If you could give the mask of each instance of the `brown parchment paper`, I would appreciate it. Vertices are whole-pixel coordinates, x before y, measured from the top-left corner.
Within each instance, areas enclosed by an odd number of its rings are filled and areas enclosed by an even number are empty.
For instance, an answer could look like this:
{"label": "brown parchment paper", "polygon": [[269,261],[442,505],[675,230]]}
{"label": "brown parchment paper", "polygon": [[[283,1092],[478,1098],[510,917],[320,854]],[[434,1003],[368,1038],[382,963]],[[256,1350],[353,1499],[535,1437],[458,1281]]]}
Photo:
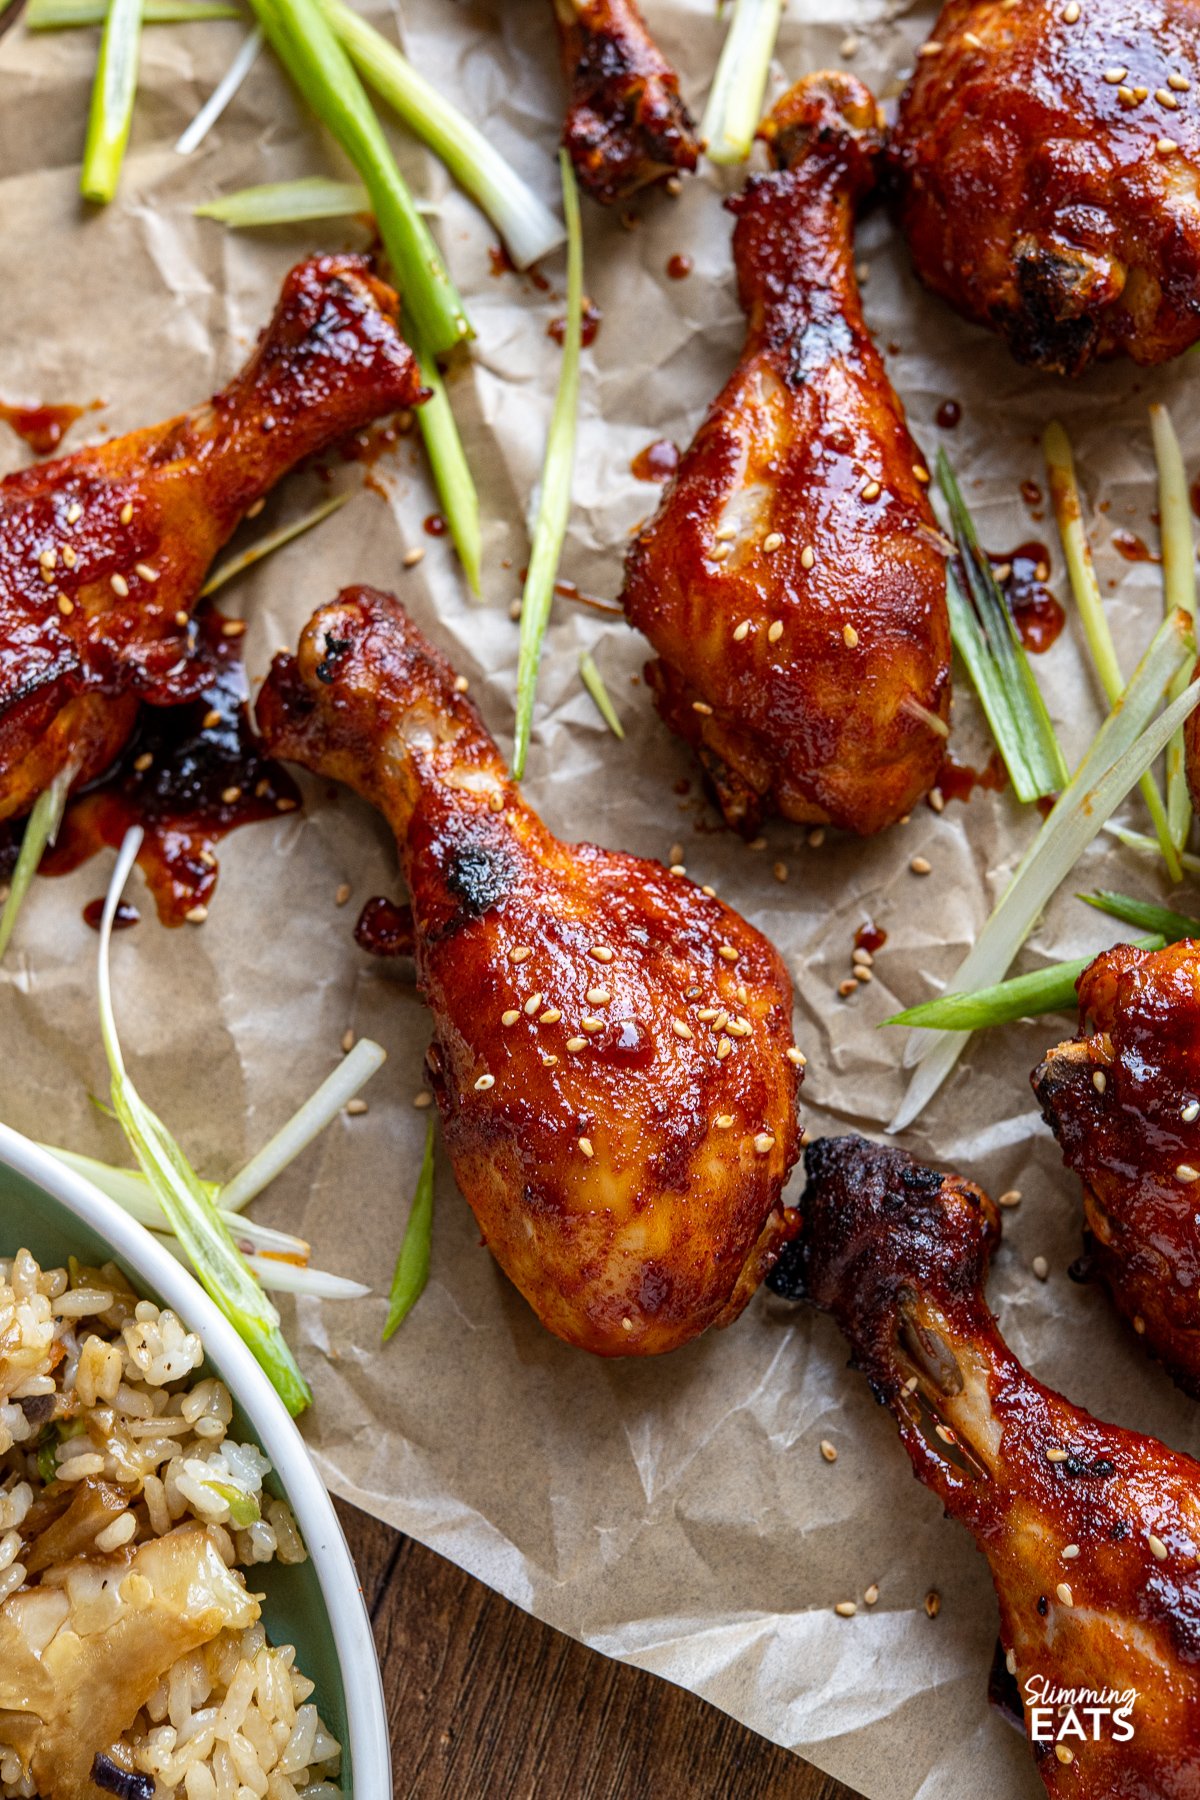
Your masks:
{"label": "brown parchment paper", "polygon": [[[996,1616],[984,1563],[921,1487],[828,1322],[760,1295],[735,1327],[652,1364],[593,1361],[547,1335],[480,1247],[467,1206],[441,1170],[428,1292],[388,1349],[380,1348],[387,1282],[413,1188],[425,1119],[414,1107],[429,1028],[404,966],[370,961],[350,938],[358,905],[397,886],[393,850],[377,820],[349,796],[309,782],[306,810],[226,841],[219,890],[204,928],[162,931],[140,891],[144,922],[115,945],[118,1008],[130,1066],[208,1176],[231,1174],[334,1065],[347,1026],[388,1048],[365,1116],[340,1120],[260,1203],[260,1216],[311,1237],[318,1262],[373,1286],[363,1303],[284,1306],[317,1402],[303,1429],[331,1487],[450,1557],[556,1627],[687,1686],[879,1800],[1039,1793],[1027,1750],[984,1701]],[[236,53],[244,24],[147,28],[133,140],[120,201],[99,214],[82,210],[75,189],[97,34],[9,32],[0,43],[0,397],[10,401],[104,401],[68,442],[161,418],[217,388],[241,361],[290,263],[311,249],[366,242],[351,222],[235,235],[190,215],[194,203],[250,183],[341,169],[265,52],[227,115],[190,159],[171,146]],[[637,679],[645,648],[622,623],[561,600],[549,631],[526,792],[558,832],[686,862],[779,943],[796,977],[798,1036],[810,1059],[802,1102],[810,1129],[882,1131],[903,1090],[902,1035],[876,1029],[896,1006],[932,994],[954,970],[1039,821],[1002,793],[931,811],[865,845],[773,826],[758,853],[716,828],[687,752],[662,730]],[[485,507],[486,604],[468,599],[447,542],[422,532],[435,501],[413,439],[370,471],[332,461],[352,503],[222,597],[250,620],[246,662],[255,681],[316,605],[355,579],[394,587],[465,674],[503,745],[511,729],[517,630],[511,618],[558,363],[545,331],[561,300],[489,264],[495,234],[419,147],[395,137],[467,298],[479,338],[453,395]],[[1156,568],[1122,562],[1110,540],[1120,526],[1156,543],[1147,402],[1170,399],[1193,467],[1200,457],[1188,362],[1149,374],[1116,364],[1070,387],[1018,370],[999,345],[918,290],[885,217],[871,215],[859,231],[868,312],[925,453],[949,449],[987,545],[1001,551],[1054,530],[1018,484],[1043,481],[1036,435],[1054,412],[1070,426],[1093,518],[1098,565],[1127,669],[1151,633],[1161,602]],[[741,341],[721,196],[737,179],[711,173],[637,205],[637,227],[587,208],[587,286],[604,323],[585,359],[573,521],[561,573],[589,595],[614,596],[627,534],[659,496],[630,475],[631,458],[654,438],[688,439]],[[1079,1198],[1034,1110],[1027,1074],[1066,1020],[976,1038],[955,1075],[908,1136],[913,1149],[1025,1198],[1006,1223],[990,1292],[1010,1341],[1036,1372],[1101,1414],[1200,1450],[1195,1410],[1117,1329],[1101,1296],[1066,1279],[1079,1245]],[[120,1160],[121,1144],[87,1101],[105,1082],[95,1017],[93,937],[80,908],[106,885],[107,856],[67,879],[38,882],[0,976],[0,1113],[27,1134]],[[553,202],[561,94],[546,0],[405,0],[401,27],[410,52]],[[887,94],[930,23],[871,0],[809,0],[786,17],[775,80],[843,60]],[[1071,897],[1086,884],[1157,894],[1155,866],[1100,839],[1031,938],[1025,962],[1101,949],[1117,934]],[[647,0],[646,11],[699,107],[720,40],[711,0]],[[1101,714],[1071,629],[1037,666],[1070,756],[1080,755]],[[855,928],[869,916],[889,932],[870,987],[842,1001]],[[582,649],[593,651],[627,728],[624,743],[610,737],[576,678]],[[959,683],[954,749],[967,762],[987,755],[974,701]],[[305,508],[324,490],[311,472],[287,483],[257,529]],[[963,407],[958,429],[939,433],[933,416],[946,398]],[[21,464],[22,447],[0,427],[3,467]],[[665,278],[676,252],[694,258],[689,280]]]}

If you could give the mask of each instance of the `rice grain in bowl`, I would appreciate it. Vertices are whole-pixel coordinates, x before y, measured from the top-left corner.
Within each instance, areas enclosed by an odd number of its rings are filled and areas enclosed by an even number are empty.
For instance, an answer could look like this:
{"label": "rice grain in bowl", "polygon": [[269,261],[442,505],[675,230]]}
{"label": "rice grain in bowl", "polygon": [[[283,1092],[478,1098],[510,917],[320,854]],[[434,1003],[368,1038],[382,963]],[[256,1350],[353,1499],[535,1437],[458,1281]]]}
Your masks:
{"label": "rice grain in bowl", "polygon": [[[370,1630],[343,1538],[298,1435],[261,1375],[194,1283],[140,1228],[115,1215],[104,1198],[0,1126],[0,1249],[8,1252],[16,1230],[39,1251],[0,1259],[0,1795],[87,1800],[108,1792],[143,1800],[335,1800],[354,1791],[367,1800],[390,1793],[386,1732]],[[30,1200],[29,1176],[43,1176],[67,1191]],[[273,1461],[285,1480],[288,1498],[269,1471]]]}

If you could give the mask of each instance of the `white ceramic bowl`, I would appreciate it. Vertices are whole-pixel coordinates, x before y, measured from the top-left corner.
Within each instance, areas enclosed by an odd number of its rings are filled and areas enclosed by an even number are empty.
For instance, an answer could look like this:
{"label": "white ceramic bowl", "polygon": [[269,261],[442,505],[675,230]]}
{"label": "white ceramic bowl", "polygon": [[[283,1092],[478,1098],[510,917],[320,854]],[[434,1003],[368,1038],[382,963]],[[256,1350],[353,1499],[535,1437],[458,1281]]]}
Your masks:
{"label": "white ceramic bowl", "polygon": [[8,1255],[26,1246],[45,1267],[62,1266],[71,1252],[88,1261],[114,1260],[144,1297],[171,1307],[203,1339],[208,1361],[230,1389],[239,1416],[234,1422],[262,1447],[292,1508],[310,1557],[306,1564],[255,1566],[255,1584],[267,1590],[264,1618],[273,1641],[296,1643],[298,1663],[317,1684],[316,1700],[330,1728],[343,1744],[343,1791],[359,1800],[389,1800],[392,1790],[389,1742],[378,1660],[357,1574],[333,1506],[300,1434],[259,1365],[192,1276],[153,1237],[91,1184],[22,1136],[0,1124],[0,1252]]}

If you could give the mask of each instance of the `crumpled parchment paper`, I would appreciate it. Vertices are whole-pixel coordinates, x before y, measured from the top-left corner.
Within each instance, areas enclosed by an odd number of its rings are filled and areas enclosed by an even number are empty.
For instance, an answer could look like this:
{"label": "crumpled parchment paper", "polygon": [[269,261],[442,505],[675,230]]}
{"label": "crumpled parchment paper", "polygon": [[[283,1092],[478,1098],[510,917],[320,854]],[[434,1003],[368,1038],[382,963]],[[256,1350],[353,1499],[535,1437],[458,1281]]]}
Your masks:
{"label": "crumpled parchment paper", "polygon": [[[164,932],[140,890],[143,923],[115,944],[117,1010],[133,1074],[208,1176],[231,1174],[333,1066],[347,1027],[388,1047],[366,1116],[341,1119],[260,1203],[260,1216],[312,1238],[317,1262],[372,1284],[370,1301],[284,1308],[317,1401],[303,1428],[331,1487],[467,1567],[530,1611],[602,1650],[680,1682],[878,1800],[1039,1793],[1029,1752],[984,1700],[996,1614],[984,1563],[921,1487],[829,1322],[760,1295],[736,1326],[653,1363],[595,1361],[548,1336],[481,1248],[467,1206],[440,1170],[430,1288],[394,1342],[381,1348],[386,1288],[418,1167],[425,1116],[414,1108],[429,1029],[405,965],[371,961],[352,944],[356,908],[375,892],[399,892],[393,850],[379,821],[350,796],[308,781],[305,811],[227,839],[219,890],[204,928]],[[0,41],[0,399],[105,403],[67,441],[133,428],[196,401],[228,379],[267,316],[286,267],[308,251],[367,242],[353,221],[239,234],[191,217],[194,203],[254,182],[343,170],[266,53],[202,149],[181,159],[172,144],[233,58],[245,25],[147,27],[132,147],[118,203],[91,214],[76,195],[96,32],[30,37],[19,24]],[[903,1090],[902,1034],[876,1028],[898,1005],[931,995],[950,977],[1039,821],[1005,794],[982,793],[860,844],[775,825],[758,852],[716,827],[687,752],[661,728],[638,677],[646,649],[622,623],[562,598],[548,633],[526,792],[557,832],[685,862],[778,942],[795,975],[799,1040],[810,1058],[802,1103],[811,1131],[882,1131]],[[435,502],[414,437],[369,471],[329,459],[352,503],[221,597],[250,620],[246,664],[255,682],[317,604],[356,579],[394,587],[466,676],[502,745],[510,734],[518,631],[511,619],[559,360],[546,326],[561,309],[562,259],[548,264],[553,292],[490,268],[495,233],[421,149],[396,132],[402,165],[425,198],[478,330],[473,359],[452,390],[486,515],[486,604],[468,599],[447,541],[422,531]],[[947,447],[989,548],[1054,537],[1052,520],[1020,498],[1021,481],[1044,484],[1037,433],[1056,412],[1071,429],[1092,518],[1098,566],[1127,670],[1160,616],[1158,569],[1121,560],[1110,541],[1119,526],[1156,543],[1147,402],[1170,399],[1193,467],[1200,461],[1200,418],[1182,403],[1188,363],[1146,373],[1115,364],[1071,387],[1018,369],[1000,346],[920,291],[884,215],[860,226],[867,310],[926,455]],[[573,525],[560,574],[590,596],[615,596],[626,535],[659,499],[629,463],[653,439],[687,440],[741,343],[722,197],[739,179],[710,173],[636,205],[636,225],[587,207],[586,286],[604,321],[584,364]],[[1116,1325],[1101,1294],[1069,1283],[1081,1203],[1032,1102],[1027,1073],[1069,1024],[1060,1018],[980,1037],[908,1138],[914,1151],[1025,1197],[1006,1223],[990,1293],[1011,1343],[1034,1371],[1102,1415],[1199,1449],[1196,1412]],[[28,1134],[122,1161],[120,1140],[87,1100],[105,1085],[85,902],[105,888],[108,856],[66,879],[38,882],[0,977],[0,1112]],[[546,0],[404,0],[406,47],[553,202],[562,93]],[[887,95],[931,22],[866,0],[816,0],[784,21],[776,81],[842,60]],[[1102,949],[1119,933],[1071,896],[1086,885],[1159,893],[1155,866],[1102,838],[1054,901],[1024,963]],[[712,0],[647,0],[646,12],[699,108],[720,41]],[[1071,758],[1078,758],[1101,716],[1075,625],[1036,666]],[[869,917],[888,931],[871,985],[844,1001],[854,930]],[[593,651],[627,729],[611,738],[576,676],[582,649]],[[961,761],[986,760],[976,705],[959,681],[954,746]],[[304,509],[326,490],[311,471],[288,482],[256,529]],[[0,427],[3,467],[24,461],[22,446]],[[963,407],[957,430],[934,426],[946,398]],[[693,257],[690,279],[666,278],[674,253]]]}

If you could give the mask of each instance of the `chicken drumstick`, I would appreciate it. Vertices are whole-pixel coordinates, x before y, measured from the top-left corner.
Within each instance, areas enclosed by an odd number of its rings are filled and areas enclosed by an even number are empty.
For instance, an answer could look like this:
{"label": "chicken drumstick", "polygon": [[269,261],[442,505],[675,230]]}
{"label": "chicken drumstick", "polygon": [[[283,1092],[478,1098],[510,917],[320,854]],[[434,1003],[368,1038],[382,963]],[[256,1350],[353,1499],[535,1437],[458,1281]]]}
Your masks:
{"label": "chicken drumstick", "polygon": [[[805,1154],[809,1180],[802,1202],[803,1227],[772,1273],[771,1286],[792,1298],[806,1298],[833,1315],[877,1398],[893,1412],[916,1474],[970,1530],[989,1563],[1000,1606],[1000,1641],[1021,1698],[1041,1777],[1049,1794],[1101,1800],[1200,1794],[1200,1664],[1195,1651],[1200,1638],[1200,1464],[1146,1436],[1102,1423],[1031,1377],[1007,1348],[983,1296],[988,1262],[999,1235],[997,1209],[974,1183],[921,1166],[903,1151],[848,1137],[816,1141]],[[1045,1692],[1060,1689],[1135,1692],[1125,1729],[1108,1718],[1093,1740],[1085,1693],[1073,1724],[1055,1706],[1038,1713]]]}
{"label": "chicken drumstick", "polygon": [[648,671],[663,719],[698,750],[728,822],[753,832],[765,811],[871,834],[904,815],[933,783],[944,749],[950,693],[945,561],[926,491],[927,473],[862,317],[853,264],[853,206],[873,184],[881,140],[877,107],[864,86],[847,75],[808,76],[783,98],[762,129],[779,169],[750,178],[735,210],[734,254],[749,331],[743,358],[684,456],[654,519],[630,547],[622,600],[631,623],[649,638],[659,658]]}
{"label": "chicken drumstick", "polygon": [[132,730],[139,700],[164,705],[191,700],[210,677],[206,666],[189,658],[190,616],[210,561],[250,508],[298,461],[388,411],[415,404],[424,396],[415,360],[396,328],[397,299],[358,255],[314,257],[290,271],[272,321],[243,372],[210,402],[167,422],[11,475],[0,484],[0,820],[22,815],[62,769],[73,767],[80,786],[110,765]]}
{"label": "chicken drumstick", "polygon": [[1184,941],[1152,953],[1124,944],[1096,958],[1077,982],[1082,1017],[1091,1021],[1092,1029],[1051,1049],[1031,1078],[1044,1115],[1083,1188],[1087,1270],[1099,1275],[1119,1310],[1184,1391],[1200,1399],[1200,1239],[1197,1232],[1200,1184],[1200,942]]}
{"label": "chicken drumstick", "polygon": [[257,703],[258,723],[272,753],[349,784],[379,808],[395,833],[411,896],[418,982],[435,1021],[428,1066],[454,1171],[492,1253],[544,1322],[557,1336],[603,1355],[660,1353],[737,1316],[795,1221],[780,1195],[798,1148],[796,1101],[803,1059],[792,1043],[790,978],[770,943],[721,902],[650,861],[554,839],[509,781],[494,744],[443,656],[425,641],[394,597],[359,586],[318,611],[303,631],[297,657],[278,656]]}
{"label": "chicken drumstick", "polygon": [[1190,0],[951,0],[941,13],[902,99],[891,146],[902,223],[920,279],[969,318],[998,330],[1018,359],[1063,374],[1076,375],[1094,359],[1122,351],[1150,365],[1177,355],[1200,338],[1200,218],[1195,199],[1200,152],[1196,91],[1200,81],[1200,29]]}
{"label": "chicken drumstick", "polygon": [[701,145],[679,90],[679,78],[648,33],[634,0],[553,0],[570,100],[563,140],[582,186],[597,200],[606,205],[627,199],[638,190],[697,166]]}

